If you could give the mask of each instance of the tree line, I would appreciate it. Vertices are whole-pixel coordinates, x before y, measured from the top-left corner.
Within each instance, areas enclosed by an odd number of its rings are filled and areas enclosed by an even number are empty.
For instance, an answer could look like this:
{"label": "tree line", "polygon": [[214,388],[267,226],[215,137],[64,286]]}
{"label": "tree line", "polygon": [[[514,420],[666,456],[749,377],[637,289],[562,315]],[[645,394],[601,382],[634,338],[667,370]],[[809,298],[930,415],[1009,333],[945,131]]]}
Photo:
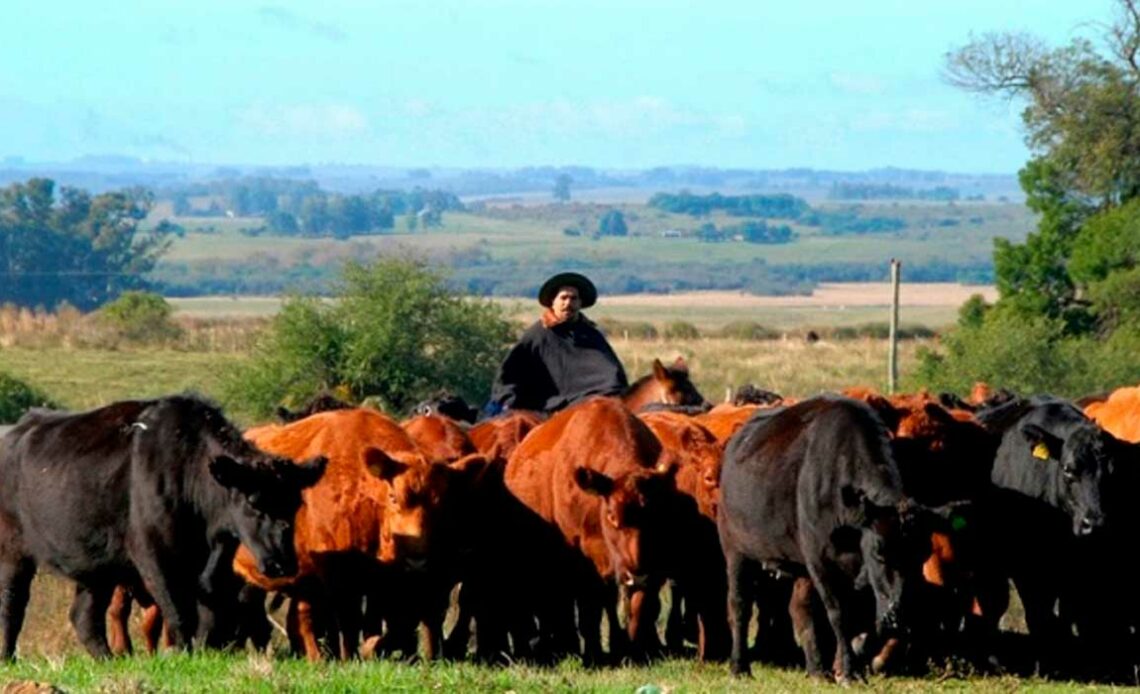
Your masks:
{"label": "tree line", "polygon": [[[379,189],[364,195],[339,194],[323,191],[315,182],[272,178],[242,178],[196,184],[177,189],[170,194],[176,216],[222,216],[228,213],[243,217],[263,217],[263,230],[279,235],[345,238],[349,236],[383,232],[395,228],[400,217],[409,229],[440,226],[444,212],[465,210],[464,205],[453,192],[418,187],[408,191]],[[194,207],[193,198],[208,198],[210,202],[206,207]]]}
{"label": "tree line", "polygon": [[736,196],[713,193],[706,195],[697,195],[683,191],[675,194],[661,192],[652,196],[648,202],[648,206],[667,212],[700,216],[707,215],[714,211],[723,211],[730,215],[795,220],[808,213],[811,209],[807,202],[800,198],[787,194],[761,195],[744,195]]}

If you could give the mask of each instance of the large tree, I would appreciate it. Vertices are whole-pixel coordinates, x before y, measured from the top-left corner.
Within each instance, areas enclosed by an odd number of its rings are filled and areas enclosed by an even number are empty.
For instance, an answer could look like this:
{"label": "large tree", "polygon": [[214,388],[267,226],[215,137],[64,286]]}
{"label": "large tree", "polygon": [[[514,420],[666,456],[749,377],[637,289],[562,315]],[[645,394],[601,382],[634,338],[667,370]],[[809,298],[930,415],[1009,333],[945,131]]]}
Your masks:
{"label": "large tree", "polygon": [[34,178],[0,190],[0,303],[9,302],[19,305],[53,307],[64,301],[83,310],[92,309],[130,289],[144,289],[149,286],[145,277],[169,245],[170,226],[144,231],[138,225],[151,208],[152,196],[140,188],[92,196],[84,190],[64,187],[57,192],[53,180]]}
{"label": "large tree", "polygon": [[[1088,282],[1106,279],[1072,272],[1071,257],[1076,247],[1086,245],[1079,239],[1094,218],[1113,212],[1140,194],[1140,0],[1116,0],[1116,17],[1104,27],[1100,51],[1092,41],[1078,38],[1065,47],[1052,48],[1032,36],[1018,33],[988,34],[974,38],[946,55],[945,74],[950,83],[971,92],[1024,102],[1022,117],[1032,158],[1019,176],[1030,207],[1042,216],[1037,230],[1021,245],[999,239],[995,249],[995,274],[1002,302],[1019,313],[1059,319],[1070,335],[1089,331],[1107,314],[1097,307]],[[1130,262],[1118,262],[1112,270],[1131,270]],[[1084,252],[1086,256],[1107,246],[1101,243]],[[1121,226],[1118,215],[1112,229]],[[1086,265],[1098,264],[1086,258]]]}

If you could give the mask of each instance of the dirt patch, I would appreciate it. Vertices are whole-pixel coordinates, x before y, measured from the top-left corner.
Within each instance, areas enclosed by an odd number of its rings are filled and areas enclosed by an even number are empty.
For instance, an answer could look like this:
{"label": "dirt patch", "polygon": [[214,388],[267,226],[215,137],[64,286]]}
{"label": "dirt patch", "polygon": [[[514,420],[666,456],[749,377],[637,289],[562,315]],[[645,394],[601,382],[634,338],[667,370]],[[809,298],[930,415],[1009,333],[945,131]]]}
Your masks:
{"label": "dirt patch", "polygon": [[[668,294],[644,294],[601,296],[600,305],[608,307],[627,306],[662,307],[701,306],[736,307],[817,307],[888,306],[891,302],[891,283],[820,283],[810,296],[759,296],[733,291],[704,291]],[[954,283],[903,283],[900,287],[900,304],[904,306],[959,306],[973,294],[982,294],[987,301],[994,302],[998,296],[996,288],[986,285],[965,285]]]}

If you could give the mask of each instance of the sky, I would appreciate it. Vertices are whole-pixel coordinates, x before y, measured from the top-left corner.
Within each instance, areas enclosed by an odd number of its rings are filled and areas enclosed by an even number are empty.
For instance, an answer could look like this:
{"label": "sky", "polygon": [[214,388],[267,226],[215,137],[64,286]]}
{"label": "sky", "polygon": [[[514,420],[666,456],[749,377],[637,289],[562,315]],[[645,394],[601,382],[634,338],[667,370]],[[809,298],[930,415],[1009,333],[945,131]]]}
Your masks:
{"label": "sky", "polygon": [[671,0],[322,0],[318,2],[207,0],[112,0],[105,2],[10,0],[0,12],[0,157],[21,157],[30,162],[63,161],[90,155],[127,155],[155,161],[269,165],[338,163],[383,166],[512,167],[542,165],[635,169],[670,165],[857,170],[886,166],[985,173],[1014,173],[1027,159],[1016,102],[986,100],[955,90],[940,78],[944,53],[975,35],[993,31],[1027,31],[1055,45],[1099,34],[1095,23],[1112,19],[1113,0],[814,0],[677,1]]}

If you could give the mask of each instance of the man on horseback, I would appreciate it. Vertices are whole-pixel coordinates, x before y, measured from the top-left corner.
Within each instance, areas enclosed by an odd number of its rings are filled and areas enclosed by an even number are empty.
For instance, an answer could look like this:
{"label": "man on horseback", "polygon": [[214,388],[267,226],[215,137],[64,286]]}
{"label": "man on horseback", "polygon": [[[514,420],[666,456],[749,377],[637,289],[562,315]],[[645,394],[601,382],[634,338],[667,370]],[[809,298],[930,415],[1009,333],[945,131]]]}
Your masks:
{"label": "man on horseback", "polygon": [[596,303],[597,291],[591,280],[580,274],[569,272],[554,275],[543,284],[538,295],[539,303],[546,309],[539,320],[529,327],[508,354],[499,370],[486,411],[492,416],[506,409],[521,409],[549,412],[557,411],[587,396],[621,394],[629,385],[621,363],[601,331],[580,312]]}

